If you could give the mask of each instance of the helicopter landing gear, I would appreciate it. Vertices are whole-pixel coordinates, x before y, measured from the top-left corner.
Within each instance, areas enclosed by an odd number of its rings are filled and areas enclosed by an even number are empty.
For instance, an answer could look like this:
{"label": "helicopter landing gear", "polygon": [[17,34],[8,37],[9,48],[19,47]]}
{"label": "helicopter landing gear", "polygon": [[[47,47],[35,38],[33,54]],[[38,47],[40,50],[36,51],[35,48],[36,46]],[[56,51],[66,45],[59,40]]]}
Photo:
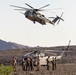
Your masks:
{"label": "helicopter landing gear", "polygon": [[43,20],[41,21],[42,25],[46,25],[46,24]]}
{"label": "helicopter landing gear", "polygon": [[35,24],[35,21],[32,22]]}

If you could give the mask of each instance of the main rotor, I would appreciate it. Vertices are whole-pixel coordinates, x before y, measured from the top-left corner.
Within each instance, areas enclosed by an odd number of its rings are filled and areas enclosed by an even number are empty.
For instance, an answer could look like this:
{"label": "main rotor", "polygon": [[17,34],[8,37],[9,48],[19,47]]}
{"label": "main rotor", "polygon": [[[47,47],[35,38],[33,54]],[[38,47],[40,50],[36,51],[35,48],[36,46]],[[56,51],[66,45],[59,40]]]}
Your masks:
{"label": "main rotor", "polygon": [[18,8],[19,9],[14,9],[16,10],[25,11],[29,10],[38,11],[45,11],[41,9],[44,8],[50,5],[51,4],[48,4],[37,9],[36,9],[30,5],[26,3],[25,4],[29,7],[31,8],[19,7],[21,6],[10,5],[10,6]]}

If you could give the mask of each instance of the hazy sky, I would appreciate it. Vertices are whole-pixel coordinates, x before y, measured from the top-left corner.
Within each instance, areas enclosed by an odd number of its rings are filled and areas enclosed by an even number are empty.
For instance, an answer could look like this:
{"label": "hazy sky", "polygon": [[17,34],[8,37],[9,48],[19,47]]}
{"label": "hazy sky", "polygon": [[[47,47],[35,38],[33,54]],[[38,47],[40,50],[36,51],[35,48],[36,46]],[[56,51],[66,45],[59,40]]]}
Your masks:
{"label": "hazy sky", "polygon": [[[0,39],[4,40],[8,42],[10,42],[8,41],[14,42],[25,45],[32,46],[38,46],[36,45],[43,46],[48,46],[46,47],[52,46],[67,45],[69,40],[71,40],[71,45],[76,45],[76,7],[75,9],[76,5],[76,0],[1,0],[0,3]],[[49,4],[51,5],[45,8],[43,9],[63,8],[64,9],[58,10],[52,10],[43,12],[39,12],[43,14],[48,18],[48,17],[52,17],[56,15],[61,15],[62,12],[64,12],[63,16],[61,17],[66,21],[60,21],[59,25],[54,24],[56,25],[54,26],[48,23],[46,24],[48,25],[43,26],[40,24],[36,22],[36,24],[33,24],[33,22],[27,19],[24,15],[19,12],[21,11],[16,11],[14,10],[15,8],[8,5],[15,5],[30,8],[24,3],[27,3],[36,8],[39,8],[47,4]],[[53,13],[51,12],[55,12],[55,14]]]}

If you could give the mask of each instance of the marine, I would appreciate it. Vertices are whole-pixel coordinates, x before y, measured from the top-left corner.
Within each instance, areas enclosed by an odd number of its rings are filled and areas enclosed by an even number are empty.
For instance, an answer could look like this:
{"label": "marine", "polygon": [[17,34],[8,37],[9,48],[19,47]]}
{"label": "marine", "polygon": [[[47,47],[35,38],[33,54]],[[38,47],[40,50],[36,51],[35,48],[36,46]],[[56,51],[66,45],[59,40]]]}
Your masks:
{"label": "marine", "polygon": [[30,57],[28,57],[26,61],[26,71],[29,70],[30,70]]}
{"label": "marine", "polygon": [[54,68],[56,71],[56,63],[57,61],[55,56],[54,61]]}
{"label": "marine", "polygon": [[15,57],[13,57],[13,63],[14,71],[16,71],[16,70],[17,58]]}
{"label": "marine", "polygon": [[47,59],[46,58],[47,64],[47,70],[49,70],[50,64],[49,59],[49,55]]}
{"label": "marine", "polygon": [[23,56],[22,59],[22,69],[25,70],[25,61]]}
{"label": "marine", "polygon": [[52,64],[52,70],[54,70],[54,58],[53,57],[51,62]]}
{"label": "marine", "polygon": [[37,71],[41,70],[40,69],[40,59],[38,55],[37,64]]}
{"label": "marine", "polygon": [[30,66],[32,72],[34,69],[34,65],[32,57],[30,57]]}

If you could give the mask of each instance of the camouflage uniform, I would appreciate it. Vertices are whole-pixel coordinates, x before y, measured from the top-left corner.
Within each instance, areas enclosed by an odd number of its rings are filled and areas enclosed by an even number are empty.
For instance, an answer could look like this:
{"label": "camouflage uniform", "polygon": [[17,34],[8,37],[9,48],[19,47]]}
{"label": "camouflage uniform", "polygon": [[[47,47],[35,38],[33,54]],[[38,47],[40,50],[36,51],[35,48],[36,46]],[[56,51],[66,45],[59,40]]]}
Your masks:
{"label": "camouflage uniform", "polygon": [[23,57],[22,58],[22,69],[25,70],[25,61]]}
{"label": "camouflage uniform", "polygon": [[15,72],[16,70],[16,65],[17,61],[15,60],[18,58],[14,57],[13,58],[13,65]]}
{"label": "camouflage uniform", "polygon": [[47,70],[49,70],[50,63],[49,60],[49,56],[46,61],[47,61]]}
{"label": "camouflage uniform", "polygon": [[26,61],[26,71],[29,70],[30,70],[30,58],[28,57]]}
{"label": "camouflage uniform", "polygon": [[54,59],[54,69],[56,69],[56,64],[57,60],[56,62],[56,56]]}
{"label": "camouflage uniform", "polygon": [[35,69],[34,68],[33,60],[34,59],[30,58],[30,65],[31,71]]}
{"label": "camouflage uniform", "polygon": [[52,70],[54,70],[54,57],[52,61],[51,60],[52,66]]}
{"label": "camouflage uniform", "polygon": [[37,64],[37,69],[39,72],[40,68],[40,59],[38,55]]}

